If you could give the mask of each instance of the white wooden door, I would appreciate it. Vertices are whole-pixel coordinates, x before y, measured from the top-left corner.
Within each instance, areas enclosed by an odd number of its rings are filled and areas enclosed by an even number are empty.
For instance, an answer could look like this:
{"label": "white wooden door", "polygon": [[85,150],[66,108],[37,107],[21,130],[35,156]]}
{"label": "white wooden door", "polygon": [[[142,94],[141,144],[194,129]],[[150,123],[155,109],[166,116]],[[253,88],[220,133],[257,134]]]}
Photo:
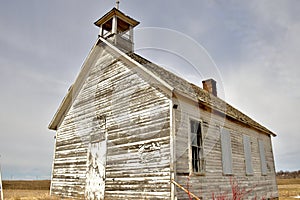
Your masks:
{"label": "white wooden door", "polygon": [[90,136],[90,142],[88,147],[87,162],[86,184],[85,193],[85,199],[90,200],[100,200],[104,199],[105,185],[105,176],[106,158],[107,144],[107,140],[105,128],[100,128],[99,130],[95,131],[95,133]]}

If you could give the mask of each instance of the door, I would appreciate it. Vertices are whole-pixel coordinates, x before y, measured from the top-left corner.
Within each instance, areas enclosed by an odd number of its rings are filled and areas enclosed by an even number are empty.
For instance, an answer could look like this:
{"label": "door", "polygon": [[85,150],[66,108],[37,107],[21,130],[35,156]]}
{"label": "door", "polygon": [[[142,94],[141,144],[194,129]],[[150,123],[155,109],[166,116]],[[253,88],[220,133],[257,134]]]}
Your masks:
{"label": "door", "polygon": [[87,159],[86,185],[85,192],[85,199],[90,200],[100,200],[104,199],[105,183],[105,174],[106,158],[107,144],[107,140],[105,124],[105,120],[98,124],[102,125],[96,130],[94,132],[90,137],[90,142],[88,146]]}

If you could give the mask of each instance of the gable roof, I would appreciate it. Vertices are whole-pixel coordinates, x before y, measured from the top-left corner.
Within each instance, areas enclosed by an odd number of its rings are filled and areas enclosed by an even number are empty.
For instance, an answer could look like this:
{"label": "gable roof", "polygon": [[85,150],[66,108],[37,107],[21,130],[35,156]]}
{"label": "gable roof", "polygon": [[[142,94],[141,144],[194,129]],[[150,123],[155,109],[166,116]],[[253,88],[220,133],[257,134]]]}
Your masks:
{"label": "gable roof", "polygon": [[130,57],[139,62],[154,74],[164,80],[175,89],[174,92],[193,99],[197,99],[200,103],[214,110],[224,114],[228,117],[238,121],[244,124],[271,135],[276,136],[276,134],[269,130],[235,108],[221,99],[211,94],[205,90],[197,86],[174,74],[138,55],[134,53],[130,53]]}
{"label": "gable roof", "polygon": [[151,81],[158,83],[163,91],[171,93],[175,89],[167,83],[162,79],[151,72],[138,62],[130,57],[119,49],[104,39],[99,37],[83,64],[79,73],[74,83],[72,84],[51,121],[47,128],[52,130],[56,130],[64,118],[77,96],[83,85],[87,77],[92,66],[93,60],[95,56],[99,51],[103,47],[108,47],[118,58],[127,63],[133,64],[133,65],[137,66],[137,71],[141,71],[142,73],[147,75],[151,77]]}
{"label": "gable roof", "polygon": [[151,77],[151,81],[157,82],[162,89],[168,93],[176,93],[196,101],[200,104],[207,107],[241,123],[254,128],[264,133],[274,136],[276,136],[276,134],[269,130],[221,99],[211,94],[199,87],[170,72],[140,56],[134,53],[126,54],[100,36],[83,65],[81,70],[76,80],[69,90],[67,94],[49,125],[49,129],[56,130],[68,111],[82,86],[91,66],[89,63],[95,53],[97,48],[102,48],[98,45],[104,45],[108,47],[116,54],[117,54],[122,61],[128,62],[137,66],[139,70]]}

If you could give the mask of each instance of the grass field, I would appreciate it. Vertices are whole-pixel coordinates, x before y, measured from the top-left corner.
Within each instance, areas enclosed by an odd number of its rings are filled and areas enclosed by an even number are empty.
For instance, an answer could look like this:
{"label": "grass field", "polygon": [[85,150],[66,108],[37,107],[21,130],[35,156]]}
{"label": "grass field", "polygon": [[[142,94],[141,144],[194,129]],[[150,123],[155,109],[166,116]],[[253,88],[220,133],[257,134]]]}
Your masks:
{"label": "grass field", "polygon": [[296,198],[295,197],[300,195],[300,178],[295,178],[297,179],[277,179],[278,188],[280,199],[281,200],[296,200]]}
{"label": "grass field", "polygon": [[3,181],[4,197],[5,200],[44,200],[51,199],[49,193],[50,185],[50,181],[48,180],[43,180],[39,181]]}
{"label": "grass field", "polygon": [[[50,180],[44,180],[42,181],[3,181],[4,195],[4,200],[51,200],[49,199],[55,200],[59,200],[56,198],[52,198],[49,196]],[[280,200],[297,200],[293,197],[300,195],[300,178],[296,179],[277,179]]]}

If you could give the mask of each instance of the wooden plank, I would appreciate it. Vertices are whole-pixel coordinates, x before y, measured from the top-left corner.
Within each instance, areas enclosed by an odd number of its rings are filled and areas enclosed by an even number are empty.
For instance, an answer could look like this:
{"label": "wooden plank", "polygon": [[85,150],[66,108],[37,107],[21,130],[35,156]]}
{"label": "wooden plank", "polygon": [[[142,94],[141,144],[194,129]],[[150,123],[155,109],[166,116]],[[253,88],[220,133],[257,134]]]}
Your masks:
{"label": "wooden plank", "polygon": [[96,59],[78,95],[57,132],[56,145],[52,183],[52,193],[67,197],[84,198],[86,187],[86,174],[87,150],[90,139],[90,135],[99,132],[101,124],[98,116],[106,116],[106,128],[108,139],[106,166],[105,195],[109,198],[119,199],[130,192],[130,196],[134,199],[141,199],[149,197],[160,199],[167,199],[170,195],[170,116],[169,112],[170,100],[154,86],[149,84],[148,80],[143,79],[134,68],[117,60],[104,51]]}
{"label": "wooden plank", "polygon": [[[206,110],[200,109],[190,104],[183,99],[178,99],[178,108],[175,113],[176,123],[176,142],[176,164],[177,174],[174,180],[185,187],[187,183],[191,186],[190,191],[203,199],[210,199],[213,193],[224,192],[231,192],[231,187],[230,182],[231,176],[224,176],[222,166],[221,140],[220,136],[221,128],[227,129],[231,133],[231,137],[233,179],[236,179],[241,187],[248,189],[253,189],[253,193],[259,197],[263,196],[274,197],[278,196],[275,175],[274,162],[271,141],[269,136],[258,131],[226,119],[225,119]],[[204,140],[204,146],[206,165],[206,172],[201,176],[192,174],[189,169],[187,164],[189,161],[188,148],[188,138],[187,129],[190,117],[202,120],[203,124]],[[243,135],[247,135],[251,142],[251,154],[253,169],[253,175],[249,176],[246,175],[246,169],[244,149],[243,139]],[[267,166],[267,176],[261,176],[260,157],[258,139],[264,142],[265,153]],[[186,193],[178,189],[176,195],[178,199],[183,199],[187,198]]]}

